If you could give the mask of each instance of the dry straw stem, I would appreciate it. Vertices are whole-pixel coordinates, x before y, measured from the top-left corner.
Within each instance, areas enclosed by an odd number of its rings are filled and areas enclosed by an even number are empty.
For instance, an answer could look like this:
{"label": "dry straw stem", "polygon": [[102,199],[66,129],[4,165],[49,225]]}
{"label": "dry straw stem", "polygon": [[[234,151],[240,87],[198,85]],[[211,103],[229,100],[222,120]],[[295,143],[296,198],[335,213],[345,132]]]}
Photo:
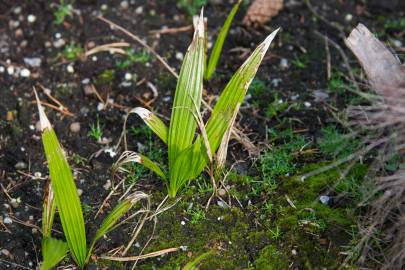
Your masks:
{"label": "dry straw stem", "polygon": [[[363,222],[361,230],[363,237],[358,246],[361,251],[360,262],[365,263],[371,260],[381,261],[381,269],[402,269],[405,264],[405,171],[400,169],[396,172],[387,175],[383,174],[386,161],[398,154],[403,160],[405,151],[405,69],[396,57],[363,25],[359,24],[352,32],[345,42],[358,59],[366,73],[371,86],[377,94],[369,106],[363,106],[349,107],[348,112],[351,117],[351,125],[360,133],[366,134],[363,138],[364,142],[372,143],[373,140],[387,140],[384,144],[379,145],[375,150],[379,152],[373,170],[377,172],[378,176],[368,179],[375,187],[369,198],[370,212]],[[379,244],[373,244],[376,240]]]}

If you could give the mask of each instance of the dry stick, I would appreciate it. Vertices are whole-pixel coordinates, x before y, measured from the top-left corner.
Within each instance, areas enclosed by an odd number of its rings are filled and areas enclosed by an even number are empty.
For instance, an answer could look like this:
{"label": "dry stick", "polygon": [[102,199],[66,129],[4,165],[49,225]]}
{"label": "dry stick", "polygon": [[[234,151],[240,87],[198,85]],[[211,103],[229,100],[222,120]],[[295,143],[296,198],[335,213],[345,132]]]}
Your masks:
{"label": "dry stick", "polygon": [[328,82],[331,78],[331,57],[330,53],[329,44],[327,39],[326,37],[324,38],[325,44],[326,60],[326,65],[327,76],[326,78]]}
{"label": "dry stick", "polygon": [[113,29],[115,28],[119,30],[125,34],[130,37],[144,47],[158,59],[168,70],[171,74],[177,78],[178,78],[178,74],[175,72],[173,68],[169,66],[165,60],[151,47],[137,36],[133,34],[124,28],[103,17],[104,16],[97,16],[98,19],[110,25]]}
{"label": "dry stick", "polygon": [[119,257],[101,256],[97,258],[102,259],[116,261],[124,262],[131,261],[136,261],[141,259],[145,259],[160,256],[169,253],[178,251],[180,249],[178,248],[169,248],[167,249],[162,250],[155,252],[150,253],[143,255],[137,256],[123,257]]}
{"label": "dry stick", "polygon": [[181,32],[185,32],[192,31],[193,29],[193,25],[186,25],[188,26],[184,26],[175,28],[166,28],[158,30],[152,30],[148,32],[151,34],[173,34]]}

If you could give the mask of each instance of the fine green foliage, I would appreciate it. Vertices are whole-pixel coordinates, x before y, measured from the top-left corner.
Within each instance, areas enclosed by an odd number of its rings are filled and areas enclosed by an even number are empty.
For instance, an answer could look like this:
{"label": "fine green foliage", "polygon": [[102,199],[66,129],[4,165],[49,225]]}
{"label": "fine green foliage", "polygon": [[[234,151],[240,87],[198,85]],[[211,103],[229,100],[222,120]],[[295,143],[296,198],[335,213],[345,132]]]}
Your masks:
{"label": "fine green foliage", "polygon": [[88,136],[93,139],[97,141],[100,141],[103,135],[102,127],[99,122],[99,121],[98,117],[97,120],[96,124],[92,124],[90,125],[90,129],[88,133]]}
{"label": "fine green foliage", "polygon": [[67,16],[72,16],[73,7],[71,4],[65,3],[65,1],[64,0],[60,0],[60,2],[57,8],[54,12],[54,16],[55,18],[54,23],[57,24],[62,24]]}
{"label": "fine green foliage", "polygon": [[127,56],[126,59],[116,61],[116,66],[121,69],[129,68],[130,67],[137,63],[144,64],[145,64],[151,60],[151,56],[148,51],[144,50],[138,52],[134,52],[136,51],[130,49],[125,51]]}
{"label": "fine green foliage", "polygon": [[[143,199],[147,199],[149,195],[139,192],[135,193],[128,196],[120,202],[104,220],[91,243],[90,248],[87,247],[84,218],[82,208],[73,176],[72,171],[66,159],[65,154],[47,117],[37,97],[38,108],[42,133],[42,140],[49,168],[51,183],[47,187],[44,203],[43,223],[42,227],[44,236],[42,247],[44,261],[41,269],[49,269],[58,263],[66,254],[68,249],[69,250],[75,262],[82,268],[87,264],[93,250],[95,243],[105,234],[117,227],[120,219],[138,202]],[[50,238],[51,230],[56,207],[53,198],[55,199],[67,245],[63,241]]]}
{"label": "fine green foliage", "polygon": [[60,57],[70,61],[74,61],[76,60],[83,54],[84,50],[80,45],[75,43],[76,42],[72,42],[66,46],[63,51],[59,56]]}
{"label": "fine green foliage", "polygon": [[358,147],[359,143],[355,138],[351,138],[347,135],[343,134],[334,126],[329,126],[321,129],[321,136],[318,142],[321,152],[325,155],[331,158],[336,159],[343,158],[355,152]]}
{"label": "fine green foliage", "polygon": [[[234,75],[224,89],[215,106],[207,123],[203,124],[200,112],[202,97],[203,80],[205,56],[204,52],[205,34],[203,18],[202,14],[195,24],[195,31],[193,40],[186,54],[180,71],[180,75],[177,84],[170,124],[168,128],[155,115],[144,109],[137,108],[132,111],[138,114],[146,123],[168,146],[169,177],[162,177],[167,180],[169,197],[175,197],[178,191],[190,180],[197,178],[207,165],[213,163],[213,156],[221,146],[226,146],[229,138],[229,133],[241,104],[262,60],[278,30],[269,35],[256,49]],[[142,164],[162,176],[158,166],[152,166],[153,162],[135,153],[131,160]],[[127,163],[131,158],[124,157],[116,164],[119,168],[121,163]],[[218,153],[217,160],[222,160],[223,148]],[[196,131],[200,131],[197,137]],[[129,153],[123,153],[128,157]]]}
{"label": "fine green foliage", "polygon": [[42,242],[42,248],[43,262],[41,265],[40,270],[47,270],[51,269],[59,263],[66,255],[68,251],[68,246],[64,241],[53,238],[44,238]]}
{"label": "fine green foliage", "polygon": [[215,71],[219,58],[221,54],[223,45],[227,36],[228,32],[234,17],[237,12],[242,0],[238,0],[236,4],[233,7],[219,33],[211,53],[205,73],[205,78],[206,80],[210,80]]}

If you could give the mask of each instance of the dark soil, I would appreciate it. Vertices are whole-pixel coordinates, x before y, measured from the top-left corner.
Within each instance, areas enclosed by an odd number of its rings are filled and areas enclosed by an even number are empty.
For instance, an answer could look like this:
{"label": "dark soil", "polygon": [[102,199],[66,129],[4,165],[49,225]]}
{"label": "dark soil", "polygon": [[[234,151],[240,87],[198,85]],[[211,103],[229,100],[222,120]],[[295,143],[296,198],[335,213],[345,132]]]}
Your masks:
{"label": "dark soil", "polygon": [[[149,33],[165,26],[172,28],[191,25],[191,18],[172,1],[128,1],[128,8],[120,7],[121,1],[78,0],[74,4],[75,13],[59,25],[54,23],[55,6],[49,1],[0,1],[0,67],[6,68],[0,74],[0,219],[0,269],[34,269],[41,260],[40,236],[43,188],[48,173],[39,132],[36,128],[38,113],[34,103],[33,86],[40,94],[41,100],[51,102],[41,89],[40,84],[52,90],[52,94],[75,115],[68,116],[47,107],[47,113],[63,146],[66,150],[75,173],[77,187],[83,191],[81,198],[83,204],[89,206],[85,212],[89,235],[93,233],[101,219],[93,220],[93,216],[109,192],[103,186],[109,180],[113,181],[110,168],[123,149],[118,149],[118,155],[113,157],[103,150],[116,144],[121,134],[126,109],[147,104],[168,120],[176,81],[152,55],[146,64],[137,63],[125,68],[117,68],[117,61],[125,59],[123,56],[102,52],[84,59],[67,59],[63,51],[71,42],[87,50],[93,44],[99,45],[126,40],[136,52],[144,50],[129,38],[95,17],[100,14],[144,39],[178,71],[182,62],[175,57],[177,52],[185,53],[192,36],[191,31],[157,36]],[[280,130],[289,128],[304,136],[314,150],[321,128],[337,121],[334,117],[349,103],[356,102],[356,96],[345,89],[334,90],[327,78],[325,40],[313,32],[318,31],[339,44],[347,54],[357,80],[362,80],[362,74],[352,55],[343,47],[342,34],[347,35],[360,21],[399,51],[404,49],[397,42],[404,42],[403,12],[399,9],[389,10],[367,5],[364,1],[313,1],[313,7],[328,23],[315,16],[302,1],[288,1],[289,5],[275,18],[264,27],[257,29],[245,28],[241,22],[248,6],[243,4],[236,17],[225,45],[215,78],[206,85],[206,98],[210,100],[221,91],[233,73],[243,62],[249,52],[277,27],[283,28],[260,68],[257,77],[266,84],[265,90],[251,95],[242,108],[237,125],[260,147],[276,147],[284,142],[269,137],[268,128]],[[209,248],[217,250],[219,255],[200,269],[331,269],[339,267],[345,259],[344,253],[353,239],[350,231],[356,223],[354,215],[346,224],[340,212],[329,213],[322,209],[326,223],[331,224],[324,231],[297,225],[304,212],[297,212],[285,201],[285,196],[293,198],[298,207],[308,206],[332,184],[329,180],[311,190],[313,197],[302,198],[294,188],[301,185],[291,177],[278,177],[279,190],[269,192],[264,190],[257,195],[250,195],[251,189],[245,177],[262,178],[255,161],[235,140],[230,143],[229,167],[237,160],[244,160],[236,168],[231,184],[240,196],[241,205],[234,199],[231,210],[218,207],[216,199],[201,223],[182,226],[180,221],[190,219],[190,214],[186,212],[191,203],[204,207],[210,194],[197,192],[198,187],[192,181],[183,193],[181,202],[159,217],[154,238],[146,250],[150,252],[179,245],[188,246],[187,251],[139,262],[140,269],[176,269]],[[231,7],[227,1],[213,1],[204,8],[208,19],[209,35],[213,40]],[[155,208],[166,193],[164,184],[152,174],[146,174],[138,179],[135,188],[150,194]],[[99,255],[126,243],[134,225],[130,222],[111,234],[98,247],[95,254]],[[342,74],[343,85],[352,87],[341,56],[334,46],[329,45],[333,74]],[[311,163],[316,163],[328,158],[315,152],[296,156],[295,161],[297,175]],[[111,98],[120,108],[111,106],[99,111],[99,101],[95,95],[84,93],[89,83],[94,84],[102,99]],[[275,95],[291,106],[272,117],[266,114],[269,105],[275,101]],[[101,144],[89,136],[90,127],[98,122],[102,125],[103,137],[112,140],[107,144]],[[145,134],[136,135],[130,132],[128,138],[129,150],[138,150],[139,144],[146,145],[150,142]],[[273,198],[274,207],[284,210],[263,217],[263,204]],[[332,207],[344,212],[354,205],[346,198]],[[98,261],[98,267],[129,269],[130,264],[117,264],[113,266],[106,262]],[[151,234],[151,223],[141,233],[139,242],[142,246]],[[277,225],[282,231],[281,238],[274,240],[268,231]],[[32,67],[24,62],[24,58],[40,58],[40,67]],[[142,127],[142,122],[132,115],[128,123],[129,127]],[[313,96],[316,89],[328,94],[326,99],[320,101]],[[158,90],[157,100],[148,103],[154,96],[147,82],[152,83]],[[29,78],[20,77],[19,70],[27,67],[32,72]],[[265,260],[273,256],[285,260],[272,266]],[[137,78],[126,87],[125,73],[130,73]],[[80,123],[80,132],[72,132],[69,125],[74,122]],[[59,48],[54,47],[59,35],[67,44]],[[31,23],[26,18],[31,14],[36,15],[36,21]],[[164,144],[154,143],[155,148],[164,150]],[[283,68],[279,63],[287,59],[289,65]],[[130,254],[137,255],[141,249],[135,247]],[[114,205],[119,196],[114,196],[110,204]],[[342,27],[342,32],[337,31],[334,23]],[[13,206],[12,198],[22,201]],[[12,66],[15,70],[12,75],[7,68]],[[55,232],[55,237],[64,238],[61,233]],[[274,256],[273,247],[281,253]],[[55,229],[61,231],[58,220]],[[68,71],[69,64],[73,69],[73,74]],[[11,218],[13,223],[4,222]]]}

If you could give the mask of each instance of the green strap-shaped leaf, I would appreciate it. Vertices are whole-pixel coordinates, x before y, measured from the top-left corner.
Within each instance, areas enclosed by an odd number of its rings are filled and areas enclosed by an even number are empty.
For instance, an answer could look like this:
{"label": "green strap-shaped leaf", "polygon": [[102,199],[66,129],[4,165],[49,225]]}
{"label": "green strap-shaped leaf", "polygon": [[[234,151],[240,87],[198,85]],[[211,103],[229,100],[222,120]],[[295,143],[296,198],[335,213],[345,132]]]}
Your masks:
{"label": "green strap-shaped leaf", "polygon": [[64,241],[52,238],[44,238],[42,241],[42,251],[43,261],[41,265],[40,270],[49,270],[56,266],[66,255],[69,249],[67,244]]}
{"label": "green strap-shaped leaf", "polygon": [[192,113],[195,109],[193,102],[194,100],[199,111],[202,97],[203,77],[205,57],[204,46],[204,28],[203,15],[201,11],[201,15],[196,24],[193,40],[185,56],[180,72],[179,78],[177,83],[176,90],[171,117],[168,140],[168,153],[169,167],[173,166],[176,159],[181,152],[192,144],[195,135],[196,123]]}
{"label": "green strap-shaped leaf", "polygon": [[[206,126],[206,130],[212,153],[216,152],[223,139],[225,133],[233,122],[232,120],[245,96],[250,84],[254,77],[261,62],[271,43],[278,31],[278,29],[267,37],[263,43],[259,45],[252,54],[238,70],[231,79],[220,96],[214,108],[210,118]],[[170,174],[171,184],[170,182],[169,196],[174,197],[179,189],[190,179],[197,177],[202,171],[208,162],[208,158],[205,151],[203,139],[199,136],[194,144],[182,152],[171,169]],[[177,185],[172,187],[173,179],[176,179]]]}
{"label": "green strap-shaped leaf", "polygon": [[206,80],[210,80],[210,79],[214,73],[219,59],[222,51],[223,45],[227,36],[230,27],[235,15],[237,12],[241,2],[243,1],[239,0],[238,1],[233,7],[219,33],[213,48],[209,59],[207,68],[205,72],[205,78]]}
{"label": "green strap-shaped leaf", "polygon": [[72,173],[63,151],[59,143],[56,135],[52,127],[41,106],[37,96],[38,108],[40,117],[40,121],[42,133],[42,140],[48,164],[52,186],[59,212],[59,214],[66,239],[73,258],[79,266],[83,267],[84,266],[87,253],[85,227],[80,201],[74,181]]}
{"label": "green strap-shaped leaf", "polygon": [[164,124],[162,120],[154,114],[148,110],[144,108],[140,107],[137,107],[133,109],[128,113],[135,113],[143,119],[143,120],[150,129],[165,143],[167,143],[168,135],[168,127]]}
{"label": "green strap-shaped leaf", "polygon": [[204,260],[208,257],[214,254],[214,251],[211,250],[211,251],[206,252],[198,256],[191,261],[186,264],[182,269],[183,270],[196,270],[198,265]]}

